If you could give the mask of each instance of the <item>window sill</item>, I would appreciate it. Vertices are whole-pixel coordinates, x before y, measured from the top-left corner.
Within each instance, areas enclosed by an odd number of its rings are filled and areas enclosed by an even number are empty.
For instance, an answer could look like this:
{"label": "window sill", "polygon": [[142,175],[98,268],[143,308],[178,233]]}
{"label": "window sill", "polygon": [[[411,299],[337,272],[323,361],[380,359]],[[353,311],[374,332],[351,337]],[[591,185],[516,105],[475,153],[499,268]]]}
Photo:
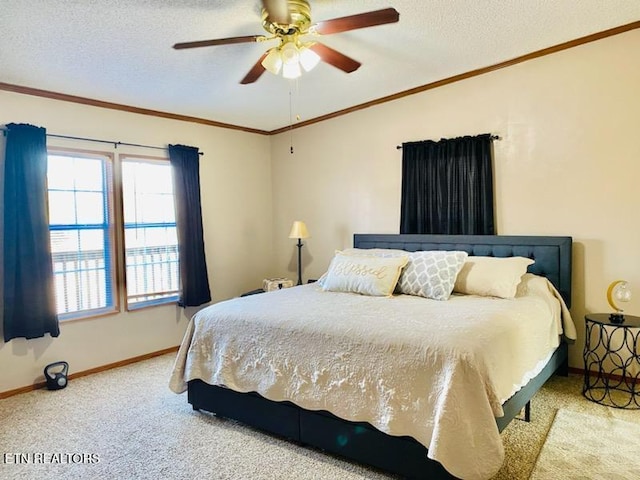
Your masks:
{"label": "window sill", "polygon": [[120,309],[116,307],[108,307],[110,308],[99,309],[69,314],[70,313],[62,314],[58,314],[58,319],[61,324],[67,324],[83,320],[88,320],[103,317],[114,315],[121,313]]}
{"label": "window sill", "polygon": [[127,304],[126,311],[131,312],[149,308],[169,305],[173,304],[177,304],[179,297],[177,296],[173,296],[165,298],[159,299],[142,302],[138,302],[134,304]]}

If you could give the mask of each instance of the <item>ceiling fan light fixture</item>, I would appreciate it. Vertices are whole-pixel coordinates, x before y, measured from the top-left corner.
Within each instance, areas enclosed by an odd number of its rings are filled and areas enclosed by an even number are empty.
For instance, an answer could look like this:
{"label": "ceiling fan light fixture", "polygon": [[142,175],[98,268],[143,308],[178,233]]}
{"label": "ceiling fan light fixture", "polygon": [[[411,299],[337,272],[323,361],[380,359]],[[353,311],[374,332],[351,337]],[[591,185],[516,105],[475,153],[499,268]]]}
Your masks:
{"label": "ceiling fan light fixture", "polygon": [[263,67],[272,74],[276,75],[280,72],[283,63],[281,57],[279,49],[277,48],[272,48],[262,62],[261,62]]}
{"label": "ceiling fan light fixture", "polygon": [[295,79],[300,77],[302,73],[299,62],[294,62],[288,63],[284,62],[282,70],[282,77],[289,79]]}
{"label": "ceiling fan light fixture", "polygon": [[285,65],[290,64],[297,64],[299,60],[299,52],[298,48],[295,43],[291,41],[286,43],[280,47],[280,53],[282,61]]}
{"label": "ceiling fan light fixture", "polygon": [[321,59],[319,55],[315,52],[305,45],[300,48],[299,58],[299,62],[306,72],[311,71],[319,63]]}
{"label": "ceiling fan light fixture", "polygon": [[262,0],[262,26],[270,35],[249,35],[198,41],[175,43],[173,49],[185,49],[243,43],[252,43],[270,40],[279,40],[279,46],[263,52],[259,59],[240,82],[244,85],[256,82],[266,70],[275,75],[282,73],[285,78],[297,78],[302,74],[302,70],[309,72],[321,61],[329,64],[346,73],[352,73],[361,66],[359,62],[319,42],[302,43],[299,39],[307,35],[325,35],[399,22],[399,13],[392,7],[327,20],[313,24],[311,17],[311,8],[308,0]]}

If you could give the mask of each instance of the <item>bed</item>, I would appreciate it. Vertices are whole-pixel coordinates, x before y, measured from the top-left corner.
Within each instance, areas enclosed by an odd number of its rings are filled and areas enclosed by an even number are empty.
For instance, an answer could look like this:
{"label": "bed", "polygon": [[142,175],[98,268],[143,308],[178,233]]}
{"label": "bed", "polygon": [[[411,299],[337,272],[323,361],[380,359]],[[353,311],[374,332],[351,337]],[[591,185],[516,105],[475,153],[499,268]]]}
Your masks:
{"label": "bed", "polygon": [[[222,302],[202,310],[191,320],[172,373],[170,388],[178,394],[186,389],[191,407],[238,420],[260,429],[409,478],[488,478],[499,469],[504,454],[499,434],[523,408],[527,411],[532,397],[552,374],[568,372],[566,337],[575,339],[575,329],[570,318],[572,241],[571,237],[355,234],[355,249],[390,249],[411,252],[454,251],[480,257],[521,257],[533,260],[518,289],[518,298],[510,302],[472,295],[454,295],[445,303],[402,294],[387,298],[329,292],[313,284]],[[476,311],[492,312],[490,335],[475,329]],[[533,318],[553,309],[560,320],[535,328]],[[422,321],[422,307],[429,302],[430,313],[439,323]],[[527,345],[538,342],[545,351],[529,355]],[[555,300],[531,298],[548,288]],[[435,344],[427,346],[419,336],[422,331]],[[428,373],[419,362],[439,366]],[[459,363],[471,356],[477,364]],[[513,312],[505,315],[501,310],[506,304]],[[514,329],[512,317],[521,323]],[[410,325],[406,332],[397,325]],[[460,330],[466,322],[471,330]],[[365,358],[366,366],[355,362]],[[522,372],[514,367],[522,362]]]}

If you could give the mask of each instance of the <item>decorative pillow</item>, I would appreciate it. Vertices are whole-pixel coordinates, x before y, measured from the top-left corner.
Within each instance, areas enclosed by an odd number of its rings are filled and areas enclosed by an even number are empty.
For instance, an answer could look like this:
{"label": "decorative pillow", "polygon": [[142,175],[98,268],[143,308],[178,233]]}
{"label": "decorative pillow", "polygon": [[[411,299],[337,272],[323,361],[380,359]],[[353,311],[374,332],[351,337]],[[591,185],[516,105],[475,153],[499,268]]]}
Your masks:
{"label": "decorative pillow", "polygon": [[417,251],[409,254],[409,261],[398,282],[398,289],[400,293],[425,297],[437,300],[447,300],[452,292],[456,278],[467,257],[467,253],[463,251]]}
{"label": "decorative pillow", "polygon": [[[371,249],[351,248],[347,248],[342,250],[335,250],[335,254],[340,254],[354,256],[373,256],[389,258],[390,257],[407,257],[410,253],[404,250],[375,248]],[[322,288],[327,275],[326,271],[317,282]]]}
{"label": "decorative pillow", "polygon": [[326,291],[349,292],[375,296],[392,296],[402,269],[407,264],[408,256],[388,258],[373,256],[347,255],[337,252],[322,283],[322,288]]}
{"label": "decorative pillow", "polygon": [[339,252],[346,255],[371,256],[386,257],[391,257],[408,256],[409,252],[404,250],[394,249],[372,248],[373,249],[351,248],[347,248]]}
{"label": "decorative pillow", "polygon": [[528,266],[534,263],[534,260],[523,257],[495,257],[469,256],[457,277],[454,287],[454,292],[484,296],[491,296],[510,299],[515,297],[518,285],[522,277],[527,271]]}

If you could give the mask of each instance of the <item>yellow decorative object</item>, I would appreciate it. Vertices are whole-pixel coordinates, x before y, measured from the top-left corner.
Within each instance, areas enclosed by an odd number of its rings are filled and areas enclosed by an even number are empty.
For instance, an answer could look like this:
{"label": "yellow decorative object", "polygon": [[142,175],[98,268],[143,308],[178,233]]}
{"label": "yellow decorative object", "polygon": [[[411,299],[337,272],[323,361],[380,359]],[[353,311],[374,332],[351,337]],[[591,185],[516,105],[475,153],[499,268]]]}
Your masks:
{"label": "yellow decorative object", "polygon": [[293,281],[287,278],[268,278],[263,280],[263,289],[265,292],[269,292],[280,289],[293,287]]}
{"label": "yellow decorative object", "polygon": [[627,302],[631,300],[631,291],[628,287],[627,281],[621,280],[616,280],[610,284],[607,290],[607,300],[609,304],[615,311],[610,317],[611,321],[615,321],[621,324],[624,320],[623,310],[617,302]]}

